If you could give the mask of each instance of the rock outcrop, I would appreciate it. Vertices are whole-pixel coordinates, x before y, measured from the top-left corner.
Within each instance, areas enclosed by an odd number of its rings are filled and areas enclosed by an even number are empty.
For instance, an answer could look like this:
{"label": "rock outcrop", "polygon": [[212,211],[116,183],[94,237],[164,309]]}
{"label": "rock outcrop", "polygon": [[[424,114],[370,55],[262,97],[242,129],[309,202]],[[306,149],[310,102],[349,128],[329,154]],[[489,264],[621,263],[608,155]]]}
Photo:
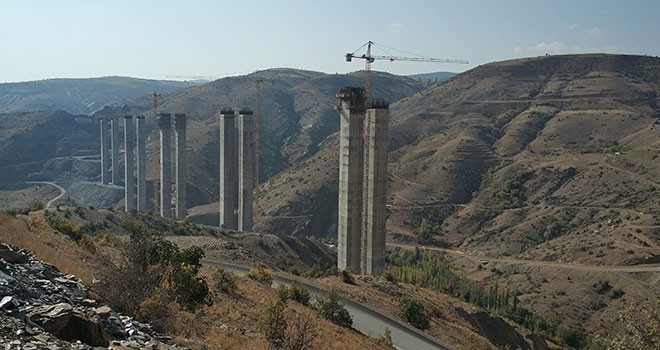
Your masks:
{"label": "rock outcrop", "polygon": [[149,325],[138,322],[127,316],[117,313],[108,306],[89,297],[88,288],[75,276],[62,274],[53,266],[40,261],[26,252],[0,242],[0,343],[6,346],[1,349],[96,349],[100,348],[121,349],[180,349],[175,345],[167,344],[169,338],[156,334]]}

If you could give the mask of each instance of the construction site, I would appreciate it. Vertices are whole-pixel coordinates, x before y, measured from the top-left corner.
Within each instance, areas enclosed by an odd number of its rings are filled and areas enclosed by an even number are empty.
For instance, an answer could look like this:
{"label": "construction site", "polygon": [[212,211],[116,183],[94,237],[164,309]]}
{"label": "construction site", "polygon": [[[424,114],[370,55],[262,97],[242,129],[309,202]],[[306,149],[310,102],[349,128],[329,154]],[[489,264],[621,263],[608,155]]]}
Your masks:
{"label": "construction site", "polygon": [[[354,52],[344,55],[347,62],[357,59],[365,59],[364,88],[347,87],[340,90],[336,96],[339,103],[339,146],[337,216],[338,269],[366,275],[381,275],[384,271],[387,211],[387,157],[389,110],[388,102],[371,97],[371,65],[375,60],[459,63],[468,61],[412,57],[386,56],[374,55],[372,51],[376,44],[370,41]],[[186,147],[186,114],[158,112],[157,107],[159,94],[153,94],[154,125],[158,128],[159,178],[154,184],[158,187],[152,199],[147,198],[145,139],[148,132],[145,128],[145,115],[101,118],[101,183],[124,186],[124,210],[147,211],[149,202],[163,218],[185,219],[187,215],[186,187],[188,183]],[[258,203],[255,203],[255,193],[259,190],[260,84],[266,82],[274,84],[275,80],[257,76],[255,80],[256,96],[256,113],[249,109],[223,108],[217,112],[219,156],[217,226],[224,229],[248,232],[253,231]],[[366,53],[360,55],[355,52],[366,48]],[[120,137],[123,126],[123,150]]]}

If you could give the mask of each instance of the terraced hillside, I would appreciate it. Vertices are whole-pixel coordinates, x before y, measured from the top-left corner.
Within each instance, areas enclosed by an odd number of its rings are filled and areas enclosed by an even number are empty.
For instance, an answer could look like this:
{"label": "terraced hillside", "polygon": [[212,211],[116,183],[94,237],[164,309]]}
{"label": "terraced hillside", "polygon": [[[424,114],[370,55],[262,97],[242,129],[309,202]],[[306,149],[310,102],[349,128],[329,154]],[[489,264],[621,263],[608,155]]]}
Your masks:
{"label": "terraced hillside", "polygon": [[[456,262],[470,278],[519,291],[521,306],[594,334],[616,329],[617,315],[626,305],[635,304],[657,292],[658,273],[600,269],[604,266],[633,266],[660,262],[660,209],[659,194],[660,114],[657,91],[660,87],[660,58],[614,55],[577,55],[541,57],[493,63],[475,68],[391,105],[388,199],[388,241],[447,247],[457,255]],[[336,231],[337,139],[329,138],[325,149],[298,166],[280,174],[262,186],[259,231],[290,232],[333,236]],[[606,281],[617,294],[609,298],[595,287]],[[515,260],[489,260],[497,257]]]}

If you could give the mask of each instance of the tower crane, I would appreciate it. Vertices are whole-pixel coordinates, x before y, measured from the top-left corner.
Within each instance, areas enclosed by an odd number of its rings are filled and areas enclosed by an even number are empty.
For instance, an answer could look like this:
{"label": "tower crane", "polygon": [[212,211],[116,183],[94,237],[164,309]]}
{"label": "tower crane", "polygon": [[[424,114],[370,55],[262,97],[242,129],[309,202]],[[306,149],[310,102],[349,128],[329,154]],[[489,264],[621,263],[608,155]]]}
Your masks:
{"label": "tower crane", "polygon": [[[413,57],[405,57],[390,55],[372,55],[372,46],[385,46],[377,44],[372,41],[369,41],[363,45],[352,53],[347,53],[345,56],[346,61],[351,62],[353,58],[365,59],[365,85],[364,89],[365,107],[370,100],[371,94],[371,64],[376,60],[403,61],[426,62],[469,64],[468,60],[454,59],[446,59],[430,58],[421,56]],[[365,47],[366,45],[366,53],[361,55],[355,53]]]}

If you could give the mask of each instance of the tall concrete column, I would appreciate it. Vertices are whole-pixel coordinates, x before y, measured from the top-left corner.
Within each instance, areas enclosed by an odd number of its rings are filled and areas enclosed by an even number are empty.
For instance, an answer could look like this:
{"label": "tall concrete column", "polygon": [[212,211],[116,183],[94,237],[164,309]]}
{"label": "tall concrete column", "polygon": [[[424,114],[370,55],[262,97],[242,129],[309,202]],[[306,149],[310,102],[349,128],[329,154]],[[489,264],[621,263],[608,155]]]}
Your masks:
{"label": "tall concrete column", "polygon": [[135,131],[135,126],[132,115],[125,116],[124,128],[125,172],[125,180],[124,184],[125,194],[125,210],[135,209],[136,205],[135,199],[134,176],[134,157],[135,141],[134,137]]}
{"label": "tall concrete column", "polygon": [[374,103],[373,108],[367,109],[365,121],[365,146],[364,193],[364,214],[363,243],[362,274],[379,275],[384,272],[385,255],[386,223],[387,216],[386,207],[387,173],[387,157],[389,110],[387,105],[383,103]]}
{"label": "tall concrete column", "polygon": [[337,97],[340,101],[340,137],[339,160],[338,247],[338,269],[343,270],[348,269],[360,273],[362,214],[362,201],[363,190],[362,186],[363,174],[363,128],[365,115],[364,104],[364,90],[360,88],[344,88]]}
{"label": "tall concrete column", "polygon": [[119,118],[113,117],[111,121],[111,140],[112,156],[111,161],[112,183],[114,185],[120,185],[120,181],[119,160],[120,137],[119,136]]}
{"label": "tall concrete column", "polygon": [[237,173],[236,160],[235,115],[233,110],[223,109],[220,113],[220,127],[219,131],[220,145],[219,180],[220,184],[219,193],[220,200],[219,225],[233,230],[237,229]]}
{"label": "tall concrete column", "polygon": [[238,120],[238,218],[238,230],[247,232],[252,231],[253,225],[253,192],[255,184],[255,121],[252,111],[246,110],[240,110]]}
{"label": "tall concrete column", "polygon": [[101,184],[108,184],[111,182],[110,167],[110,146],[111,148],[110,139],[110,133],[111,133],[109,120],[104,117],[100,119],[101,153]]}
{"label": "tall concrete column", "polygon": [[175,114],[175,157],[176,161],[175,174],[176,202],[176,219],[185,219],[187,206],[186,201],[187,168],[186,159],[186,114]]}
{"label": "tall concrete column", "polygon": [[171,113],[159,113],[157,120],[160,131],[160,179],[161,183],[160,192],[160,213],[162,217],[171,217],[172,213],[171,206],[171,175],[172,171],[171,156]]}
{"label": "tall concrete column", "polygon": [[147,210],[146,185],[146,167],[145,165],[146,161],[145,142],[146,144],[145,120],[143,115],[138,115],[136,118],[136,141],[137,147],[136,166],[137,172],[136,176],[137,180],[137,210],[143,212]]}

